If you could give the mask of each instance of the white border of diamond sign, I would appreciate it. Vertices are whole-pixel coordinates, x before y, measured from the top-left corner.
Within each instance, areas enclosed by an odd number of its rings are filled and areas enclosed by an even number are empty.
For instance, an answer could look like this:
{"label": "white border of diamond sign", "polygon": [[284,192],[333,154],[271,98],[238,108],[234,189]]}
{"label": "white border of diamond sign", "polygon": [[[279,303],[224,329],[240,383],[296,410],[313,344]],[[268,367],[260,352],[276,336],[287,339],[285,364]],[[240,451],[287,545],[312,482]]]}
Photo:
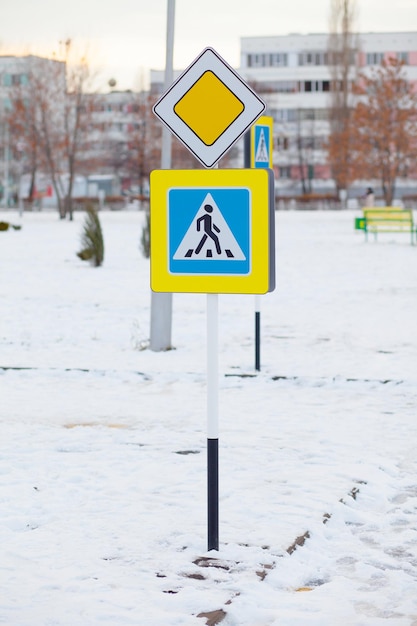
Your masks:
{"label": "white border of diamond sign", "polygon": [[[212,168],[232,146],[251,126],[265,110],[266,105],[231,67],[212,48],[207,47],[179,77],[153,107],[153,112],[196,157],[205,167]],[[174,111],[174,107],[206,71],[210,71],[218,77],[224,84],[242,103],[244,107],[243,111],[212,145],[208,146],[188,127]]]}

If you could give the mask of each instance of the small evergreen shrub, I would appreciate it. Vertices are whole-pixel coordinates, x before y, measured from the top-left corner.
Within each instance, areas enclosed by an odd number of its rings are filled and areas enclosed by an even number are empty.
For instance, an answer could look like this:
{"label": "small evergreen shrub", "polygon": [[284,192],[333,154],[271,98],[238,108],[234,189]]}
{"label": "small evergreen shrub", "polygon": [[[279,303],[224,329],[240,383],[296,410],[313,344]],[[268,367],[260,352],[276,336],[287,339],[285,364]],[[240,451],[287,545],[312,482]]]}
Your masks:
{"label": "small evergreen shrub", "polygon": [[15,225],[8,222],[2,221],[0,221],[0,231],[6,231],[10,228],[12,228],[14,230],[19,230],[21,229],[21,225]]}
{"label": "small evergreen shrub", "polygon": [[104,258],[104,243],[101,225],[97,212],[91,207],[87,207],[81,238],[81,249],[76,255],[82,260],[88,260],[96,267],[102,265]]}

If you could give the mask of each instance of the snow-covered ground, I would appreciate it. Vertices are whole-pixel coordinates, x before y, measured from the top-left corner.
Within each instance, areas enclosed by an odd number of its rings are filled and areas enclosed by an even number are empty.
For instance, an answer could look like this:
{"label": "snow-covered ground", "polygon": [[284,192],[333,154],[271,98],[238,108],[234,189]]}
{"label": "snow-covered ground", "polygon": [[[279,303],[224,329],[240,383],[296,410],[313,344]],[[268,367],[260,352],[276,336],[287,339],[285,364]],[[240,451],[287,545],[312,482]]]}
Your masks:
{"label": "snow-covered ground", "polygon": [[105,242],[105,265],[95,269],[77,258],[84,215],[76,214],[74,222],[60,221],[55,212],[19,214],[3,210],[0,217],[23,228],[0,233],[0,623],[9,626],[194,626],[220,623],[224,626],[417,626],[417,249],[406,235],[386,235],[366,244],[362,233],[353,230],[354,212],[278,212],[276,216],[277,248],[277,290],[262,297],[261,373],[254,370],[254,296],[219,295],[220,481],[220,551],[207,552],[206,467],[206,295],[196,294],[173,295],[173,351],[155,352],[146,349],[150,325],[149,263],[138,249],[143,216],[140,211],[102,212],[101,217]]}

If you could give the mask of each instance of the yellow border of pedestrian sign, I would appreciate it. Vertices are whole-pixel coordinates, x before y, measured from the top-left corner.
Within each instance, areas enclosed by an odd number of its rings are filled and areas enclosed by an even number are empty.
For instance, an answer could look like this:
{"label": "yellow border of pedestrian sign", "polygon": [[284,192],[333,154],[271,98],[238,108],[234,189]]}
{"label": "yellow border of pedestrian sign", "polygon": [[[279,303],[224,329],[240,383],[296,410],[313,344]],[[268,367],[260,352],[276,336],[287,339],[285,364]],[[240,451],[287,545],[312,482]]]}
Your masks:
{"label": "yellow border of pedestrian sign", "polygon": [[274,176],[270,169],[238,169],[230,170],[217,169],[213,170],[153,170],[150,176],[151,289],[155,292],[233,293],[262,294],[275,289]]}

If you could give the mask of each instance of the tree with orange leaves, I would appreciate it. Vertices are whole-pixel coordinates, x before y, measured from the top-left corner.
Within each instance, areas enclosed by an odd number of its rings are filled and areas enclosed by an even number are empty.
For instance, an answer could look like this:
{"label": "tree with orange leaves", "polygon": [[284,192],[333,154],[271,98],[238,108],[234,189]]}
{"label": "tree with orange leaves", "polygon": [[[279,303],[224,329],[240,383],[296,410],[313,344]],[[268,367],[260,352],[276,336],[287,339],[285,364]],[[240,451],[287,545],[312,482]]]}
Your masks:
{"label": "tree with orange leaves", "polygon": [[349,143],[351,156],[350,160],[351,176],[355,179],[378,179],[381,184],[386,205],[390,206],[394,197],[396,178],[406,176],[417,156],[417,94],[412,85],[405,76],[404,63],[396,58],[390,58],[383,61],[381,65],[370,72],[361,74],[355,88],[358,99],[351,116]]}

